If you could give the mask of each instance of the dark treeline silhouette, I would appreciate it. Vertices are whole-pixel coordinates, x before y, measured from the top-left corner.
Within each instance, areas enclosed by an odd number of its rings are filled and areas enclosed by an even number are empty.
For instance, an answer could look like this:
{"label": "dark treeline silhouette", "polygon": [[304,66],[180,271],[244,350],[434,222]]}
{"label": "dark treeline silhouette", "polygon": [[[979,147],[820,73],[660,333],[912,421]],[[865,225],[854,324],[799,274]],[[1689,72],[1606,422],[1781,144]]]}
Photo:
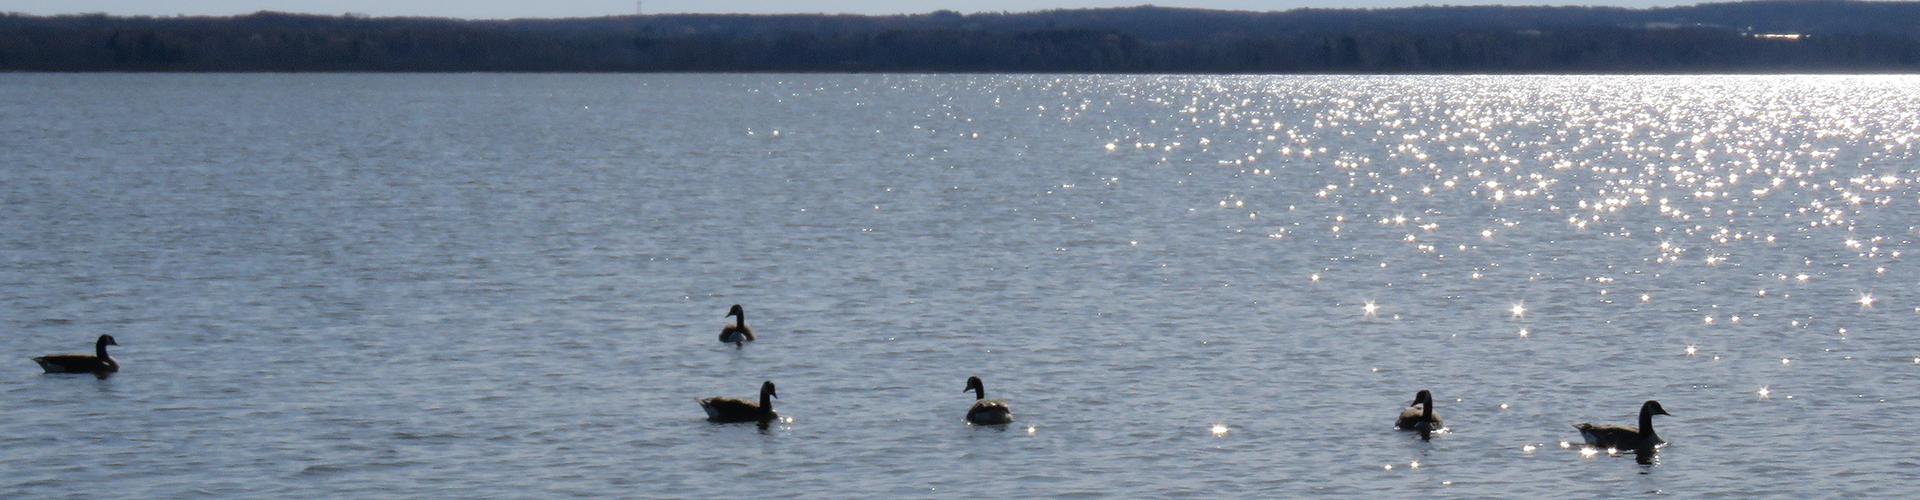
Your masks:
{"label": "dark treeline silhouette", "polygon": [[1802,0],[1728,3],[1653,9],[1593,7],[1425,7],[1386,9],[1305,9],[1267,13],[1150,7],[965,14],[946,11],[916,15],[659,15],[566,19],[476,20],[304,15],[266,12],[234,17],[0,16],[0,71],[174,71],[197,72],[318,71],[421,72],[1127,72],[1131,73],[1784,72],[1910,72],[1920,69],[1920,2]]}

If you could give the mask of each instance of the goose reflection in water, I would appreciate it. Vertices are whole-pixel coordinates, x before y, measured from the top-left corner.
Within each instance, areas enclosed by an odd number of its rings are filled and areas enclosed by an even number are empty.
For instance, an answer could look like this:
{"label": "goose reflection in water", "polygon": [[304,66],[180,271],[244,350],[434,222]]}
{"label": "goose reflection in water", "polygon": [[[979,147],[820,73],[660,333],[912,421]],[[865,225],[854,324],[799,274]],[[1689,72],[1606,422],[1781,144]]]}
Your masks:
{"label": "goose reflection in water", "polygon": [[1633,451],[1636,463],[1643,465],[1654,465],[1658,453],[1657,449],[1637,449]]}

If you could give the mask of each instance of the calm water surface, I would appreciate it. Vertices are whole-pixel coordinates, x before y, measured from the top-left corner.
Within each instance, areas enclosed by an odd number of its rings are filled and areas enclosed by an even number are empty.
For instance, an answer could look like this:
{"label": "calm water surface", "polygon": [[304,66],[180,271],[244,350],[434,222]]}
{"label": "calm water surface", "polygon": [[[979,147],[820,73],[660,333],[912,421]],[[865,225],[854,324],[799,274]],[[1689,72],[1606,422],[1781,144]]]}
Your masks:
{"label": "calm water surface", "polygon": [[[1377,497],[1410,492],[1447,497],[1896,497],[1920,488],[1920,441],[1910,427],[1920,407],[1920,276],[1905,261],[1920,236],[1920,80],[1908,77],[1453,77],[350,75],[13,75],[0,75],[0,293],[0,498],[480,498],[778,496],[839,497]],[[1645,399],[1659,399],[1672,414],[1655,422],[1670,444],[1644,466],[1629,455],[1583,454],[1574,422],[1630,423]],[[706,424],[695,397],[752,396],[762,379],[778,383],[783,420],[768,427]],[[85,350],[99,333],[116,335],[124,371],[109,378],[42,374],[28,356]],[[965,425],[965,379],[976,374],[1013,405],[1019,422],[1004,429]],[[1425,443],[1390,426],[1418,389],[1433,389],[1452,432]],[[729,304],[744,304],[761,340],[741,350],[715,341]]]}

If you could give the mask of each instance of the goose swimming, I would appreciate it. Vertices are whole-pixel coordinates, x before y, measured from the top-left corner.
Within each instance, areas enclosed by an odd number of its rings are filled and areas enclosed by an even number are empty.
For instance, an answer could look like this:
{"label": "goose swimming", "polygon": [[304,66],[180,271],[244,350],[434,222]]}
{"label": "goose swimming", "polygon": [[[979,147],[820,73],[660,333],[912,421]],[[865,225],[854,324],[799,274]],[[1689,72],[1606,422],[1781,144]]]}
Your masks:
{"label": "goose swimming", "polygon": [[733,343],[737,346],[743,346],[745,342],[754,341],[755,337],[751,328],[745,323],[743,307],[735,303],[726,317],[736,317],[736,324],[726,325],[719,334],[719,340],[724,343]]}
{"label": "goose swimming", "polygon": [[31,358],[36,362],[48,373],[90,373],[101,374],[117,372],[119,364],[107,354],[106,345],[118,345],[112,336],[103,334],[97,338],[94,354],[57,354]]}
{"label": "goose swimming", "polygon": [[968,378],[966,389],[962,392],[975,391],[976,401],[966,414],[966,420],[971,423],[982,425],[999,425],[1013,423],[1013,417],[1010,408],[1004,399],[985,399],[983,382],[977,376]]}
{"label": "goose swimming", "polygon": [[778,418],[772,407],[771,398],[777,398],[775,386],[771,381],[765,381],[761,388],[758,404],[735,398],[717,397],[696,400],[707,413],[709,422],[722,423],[749,422],[766,422]]}
{"label": "goose swimming", "polygon": [[1598,448],[1651,450],[1665,443],[1656,433],[1652,425],[1652,416],[1657,415],[1669,415],[1656,400],[1648,400],[1643,404],[1639,416],[1638,426],[1624,425],[1596,425],[1584,423],[1574,425],[1581,433],[1587,444]]}
{"label": "goose swimming", "polygon": [[1422,390],[1417,393],[1412,404],[1403,410],[1395,424],[1395,429],[1421,432],[1423,438],[1430,438],[1430,434],[1444,428],[1444,424],[1440,416],[1434,412],[1434,404],[1430,391]]}

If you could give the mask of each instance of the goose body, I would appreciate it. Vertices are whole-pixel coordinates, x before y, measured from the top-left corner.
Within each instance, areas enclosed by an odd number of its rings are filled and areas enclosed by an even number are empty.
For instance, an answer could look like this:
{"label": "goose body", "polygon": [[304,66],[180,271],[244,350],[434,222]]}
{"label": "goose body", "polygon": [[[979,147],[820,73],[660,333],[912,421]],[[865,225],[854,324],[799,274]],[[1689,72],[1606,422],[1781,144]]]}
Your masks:
{"label": "goose body", "polygon": [[724,343],[733,343],[737,346],[743,346],[745,342],[755,341],[755,337],[751,329],[745,322],[743,308],[737,304],[732,306],[727,317],[736,317],[736,323],[724,326],[719,335],[719,340]]}
{"label": "goose body", "polygon": [[984,385],[978,377],[969,377],[967,388],[962,392],[975,391],[976,401],[966,413],[966,420],[971,423],[981,425],[1001,425],[1013,422],[1013,416],[1010,408],[1004,399],[985,399],[984,394]]}
{"label": "goose body", "polygon": [[1430,391],[1422,390],[1417,393],[1413,403],[1402,411],[1395,423],[1395,428],[1400,430],[1415,431],[1426,433],[1438,431],[1444,428],[1444,424],[1440,416],[1434,412],[1434,404]]}
{"label": "goose body", "polygon": [[111,335],[102,335],[97,339],[94,354],[57,354],[31,358],[36,362],[48,373],[93,373],[100,374],[117,372],[119,364],[107,354],[106,345],[119,345]]}
{"label": "goose body", "polygon": [[758,404],[735,398],[716,397],[696,400],[707,414],[709,422],[722,423],[749,422],[765,422],[778,418],[772,407],[771,398],[777,398],[774,384],[770,381],[765,381],[761,389]]}
{"label": "goose body", "polygon": [[1583,423],[1574,425],[1581,433],[1587,444],[1598,448],[1651,450],[1665,443],[1654,431],[1651,420],[1654,415],[1668,415],[1657,401],[1649,400],[1643,404],[1639,417],[1639,425],[1598,425]]}

